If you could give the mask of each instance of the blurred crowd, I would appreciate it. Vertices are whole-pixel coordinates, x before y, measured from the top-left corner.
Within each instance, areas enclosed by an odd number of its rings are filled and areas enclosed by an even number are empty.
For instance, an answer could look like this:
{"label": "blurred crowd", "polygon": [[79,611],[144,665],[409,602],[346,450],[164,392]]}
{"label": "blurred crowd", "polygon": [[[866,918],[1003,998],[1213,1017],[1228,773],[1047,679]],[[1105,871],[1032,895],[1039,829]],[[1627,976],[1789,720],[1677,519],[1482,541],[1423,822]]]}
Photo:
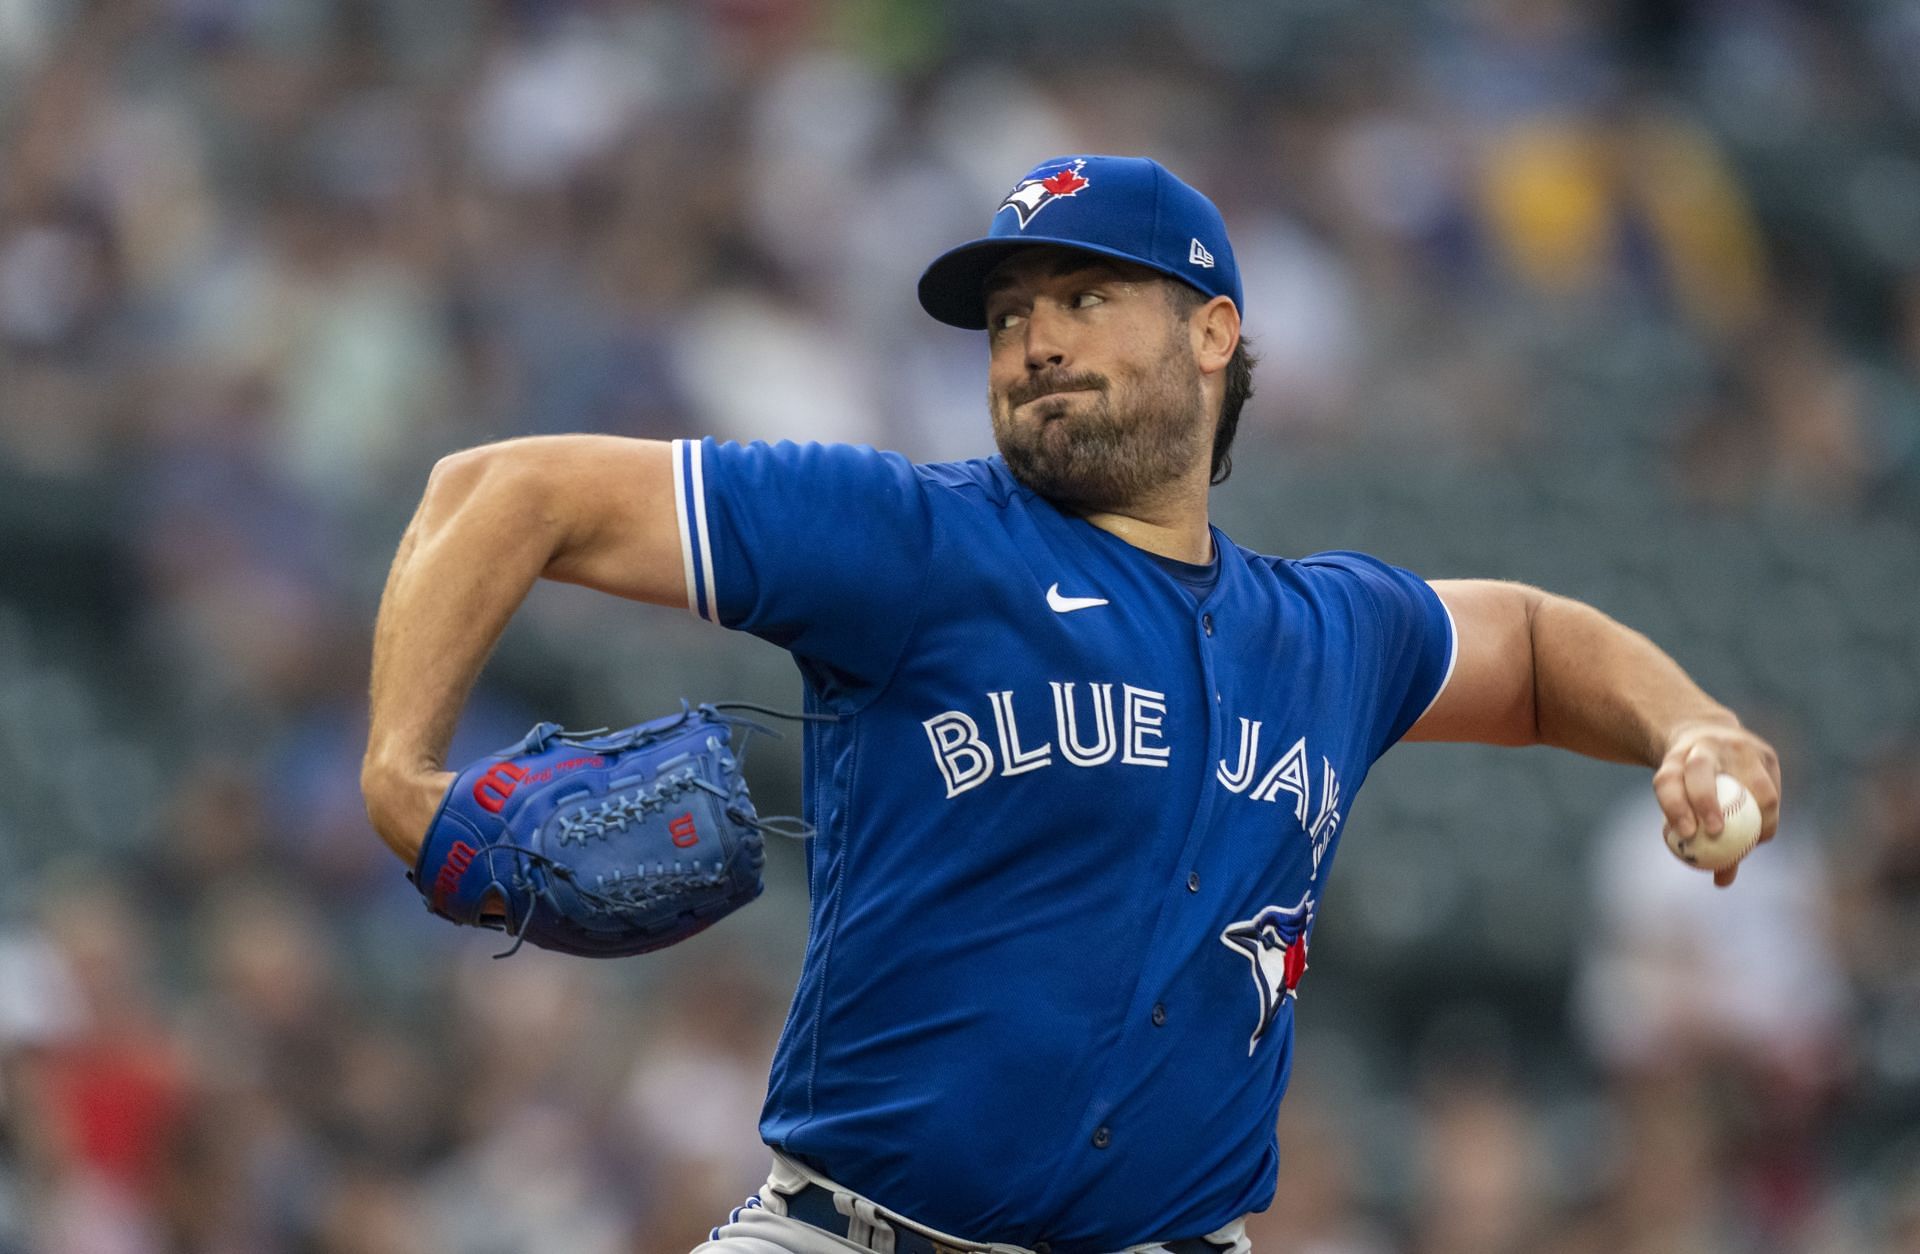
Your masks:
{"label": "blurred crowd", "polygon": [[[1252,1229],[1261,1254],[1920,1253],[1920,74],[1920,5],[1894,0],[1206,0],[0,0],[0,753],[0,1253],[675,1254],[694,1245],[765,1173],[753,1124],[806,926],[797,861],[776,855],[765,902],[681,948],[620,965],[516,955],[430,919],[364,821],[357,792],[370,623],[388,558],[435,457],[487,439],[562,431],[866,441],[934,460],[987,449],[982,345],[919,314],[910,292],[925,260],[975,233],[1018,173],[1064,151],[1150,153],[1218,200],[1233,232],[1261,363],[1221,511],[1240,540],[1276,552],[1363,546],[1429,574],[1522,577],[1618,612],[1790,746],[1784,835],[1721,894],[1668,859],[1638,778],[1541,754],[1411,749],[1384,761],[1349,832],[1306,993],[1278,1198]],[[795,703],[798,685],[780,655],[660,612],[542,587],[504,640],[454,745],[456,761],[512,741],[539,716],[587,726],[633,722],[684,695]],[[762,809],[797,806],[792,744],[756,751]]]}

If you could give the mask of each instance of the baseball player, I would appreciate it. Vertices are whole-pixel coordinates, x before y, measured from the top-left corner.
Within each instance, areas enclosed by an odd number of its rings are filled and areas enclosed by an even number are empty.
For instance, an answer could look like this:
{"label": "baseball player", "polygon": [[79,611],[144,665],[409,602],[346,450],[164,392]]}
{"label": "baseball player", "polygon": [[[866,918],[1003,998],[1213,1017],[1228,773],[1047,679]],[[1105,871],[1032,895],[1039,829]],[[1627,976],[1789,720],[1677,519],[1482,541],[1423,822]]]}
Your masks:
{"label": "baseball player", "polygon": [[1342,830],[1374,760],[1402,739],[1550,745],[1651,769],[1659,806],[1682,833],[1720,829],[1714,776],[1730,772],[1754,793],[1771,837],[1781,798],[1776,755],[1647,639],[1586,606],[1510,582],[1435,581],[1351,551],[1288,560],[1246,550],[1207,522],[1250,378],[1234,252],[1213,203],[1154,161],[1088,154],[1044,162],[1022,178],[993,212],[989,234],[937,258],[919,281],[919,301],[939,321],[986,332],[995,457],[933,466],[858,447],[570,436],[514,440],[449,456],[436,467],[391,571],[377,627],[364,792],[376,830],[410,864],[450,778],[441,765],[459,709],[491,646],[537,577],[582,584],[754,633],[792,653],[805,687],[805,766],[811,934],[759,1129],[774,1155],[770,1181],[700,1247],[703,1254],[1244,1252],[1243,1216],[1268,1204],[1276,1179],[1275,1117],[1290,1074],[1294,1006]]}

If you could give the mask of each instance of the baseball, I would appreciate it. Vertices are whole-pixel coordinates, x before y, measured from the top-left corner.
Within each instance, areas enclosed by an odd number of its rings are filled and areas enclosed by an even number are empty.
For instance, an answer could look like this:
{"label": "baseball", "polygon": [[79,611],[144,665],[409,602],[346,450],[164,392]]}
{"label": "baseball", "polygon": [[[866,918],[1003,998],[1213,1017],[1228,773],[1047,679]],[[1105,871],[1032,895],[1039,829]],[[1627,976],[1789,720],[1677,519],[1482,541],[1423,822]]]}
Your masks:
{"label": "baseball", "polygon": [[1751,793],[1731,775],[1721,774],[1716,777],[1716,790],[1724,822],[1721,832],[1716,838],[1700,825],[1691,837],[1680,838],[1669,824],[1663,827],[1663,836],[1670,850],[1688,865],[1708,871],[1720,871],[1735,865],[1752,850],[1760,835],[1761,821],[1758,805]]}

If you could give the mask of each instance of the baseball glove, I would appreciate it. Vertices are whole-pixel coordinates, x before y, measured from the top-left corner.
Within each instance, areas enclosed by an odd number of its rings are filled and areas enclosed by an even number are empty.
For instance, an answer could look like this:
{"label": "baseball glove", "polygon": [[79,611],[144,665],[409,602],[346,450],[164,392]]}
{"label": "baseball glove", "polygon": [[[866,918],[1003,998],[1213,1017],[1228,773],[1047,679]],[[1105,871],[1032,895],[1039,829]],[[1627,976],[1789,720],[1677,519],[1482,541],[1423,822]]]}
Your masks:
{"label": "baseball glove", "polygon": [[616,957],[645,953],[690,937],[761,894],[765,831],[807,835],[757,817],[733,749],[733,732],[767,729],[703,705],[616,732],[569,733],[552,723],[538,723],[520,742],[470,764],[454,779],[428,831],[410,878],[432,912],[459,924],[509,931],[516,938],[506,957],[524,943],[581,956]]}

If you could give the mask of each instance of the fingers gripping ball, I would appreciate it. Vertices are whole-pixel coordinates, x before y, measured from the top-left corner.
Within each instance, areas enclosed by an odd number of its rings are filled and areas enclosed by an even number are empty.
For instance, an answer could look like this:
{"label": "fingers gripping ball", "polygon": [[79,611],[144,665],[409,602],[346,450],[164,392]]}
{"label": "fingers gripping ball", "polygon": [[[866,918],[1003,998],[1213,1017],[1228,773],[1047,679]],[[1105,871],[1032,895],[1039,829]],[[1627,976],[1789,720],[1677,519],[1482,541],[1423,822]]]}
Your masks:
{"label": "fingers gripping ball", "polygon": [[609,734],[570,734],[551,723],[539,723],[519,742],[461,770],[430,827],[411,878],[431,911],[458,924],[505,929],[520,942],[582,956],[619,957],[665,948],[705,928],[761,894],[766,824],[754,812],[733,748],[733,730],[757,727],[703,706]]}
{"label": "fingers gripping ball", "polygon": [[1761,818],[1758,804],[1750,792],[1732,776],[1724,773],[1716,777],[1716,790],[1724,825],[1718,836],[1711,835],[1704,825],[1697,826],[1693,836],[1679,837],[1670,824],[1663,826],[1663,837],[1674,855],[1690,865],[1708,871],[1722,871],[1740,862],[1755,846],[1761,830]]}

